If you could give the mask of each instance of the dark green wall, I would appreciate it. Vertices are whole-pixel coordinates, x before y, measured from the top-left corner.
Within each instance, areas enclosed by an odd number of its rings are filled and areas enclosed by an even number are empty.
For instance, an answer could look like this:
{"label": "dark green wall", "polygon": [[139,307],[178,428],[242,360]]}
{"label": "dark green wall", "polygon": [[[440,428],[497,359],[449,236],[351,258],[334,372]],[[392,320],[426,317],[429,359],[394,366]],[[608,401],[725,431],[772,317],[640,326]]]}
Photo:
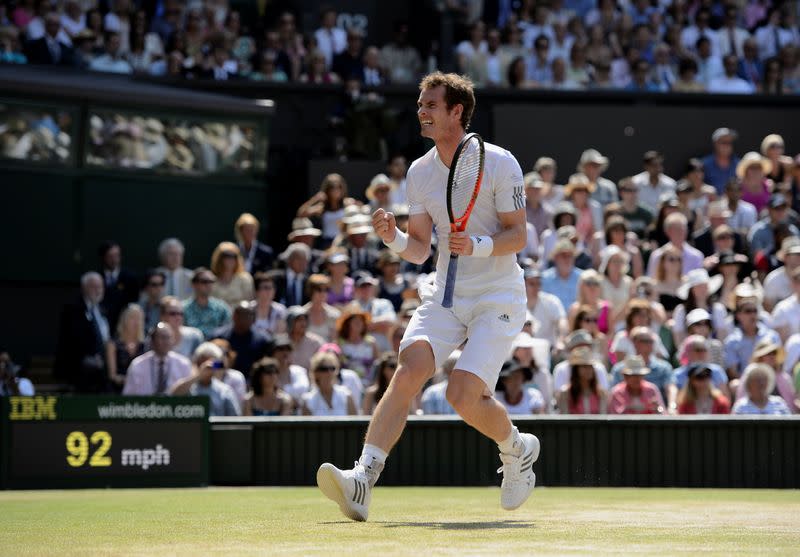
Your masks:
{"label": "dark green wall", "polygon": [[[543,418],[514,418],[521,431],[534,432],[542,442],[542,453],[535,467],[538,485],[557,486],[705,487],[800,488],[800,417],[777,418],[757,417],[582,417],[556,416]],[[317,466],[326,461],[348,469],[360,453],[368,418],[321,420],[310,418],[212,419],[211,456],[211,483],[225,485],[314,485]],[[456,418],[411,418],[401,440],[391,454],[380,480],[381,485],[499,486],[497,446]]]}

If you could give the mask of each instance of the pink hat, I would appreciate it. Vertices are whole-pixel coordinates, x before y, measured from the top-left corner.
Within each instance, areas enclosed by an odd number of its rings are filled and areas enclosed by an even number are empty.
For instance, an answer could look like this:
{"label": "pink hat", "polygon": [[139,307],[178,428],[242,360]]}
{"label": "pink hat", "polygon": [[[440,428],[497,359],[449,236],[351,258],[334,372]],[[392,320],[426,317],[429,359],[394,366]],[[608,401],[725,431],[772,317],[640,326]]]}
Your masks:
{"label": "pink hat", "polygon": [[332,352],[340,356],[342,355],[342,350],[340,346],[335,343],[332,342],[323,344],[318,350],[317,353],[323,353]]}

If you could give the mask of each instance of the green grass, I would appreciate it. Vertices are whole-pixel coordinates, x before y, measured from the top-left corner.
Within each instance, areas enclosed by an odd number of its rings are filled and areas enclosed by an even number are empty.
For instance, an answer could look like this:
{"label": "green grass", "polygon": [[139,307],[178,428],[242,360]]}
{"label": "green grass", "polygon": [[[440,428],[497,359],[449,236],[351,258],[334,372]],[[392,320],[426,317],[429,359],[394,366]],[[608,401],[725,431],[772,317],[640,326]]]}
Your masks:
{"label": "green grass", "polygon": [[500,510],[498,488],[378,488],[374,494],[369,523],[353,523],[341,517],[336,506],[313,488],[215,488],[203,489],[0,492],[0,555],[347,555],[351,557],[385,555],[574,555],[578,554],[663,555],[800,554],[800,494],[796,491],[648,489],[571,489],[539,488],[522,508],[511,513]]}

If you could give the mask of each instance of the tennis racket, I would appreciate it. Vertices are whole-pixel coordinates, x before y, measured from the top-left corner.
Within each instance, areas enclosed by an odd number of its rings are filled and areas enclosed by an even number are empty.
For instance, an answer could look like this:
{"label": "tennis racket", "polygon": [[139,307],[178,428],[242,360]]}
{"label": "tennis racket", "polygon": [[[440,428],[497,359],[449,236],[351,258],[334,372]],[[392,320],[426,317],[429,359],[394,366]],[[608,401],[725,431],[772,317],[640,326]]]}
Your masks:
{"label": "tennis racket", "polygon": [[[470,133],[465,136],[459,144],[455,152],[449,173],[447,187],[447,206],[451,232],[461,232],[465,230],[480,190],[483,174],[485,155],[484,141],[477,133]],[[451,253],[446,277],[444,295],[442,303],[443,307],[450,308],[453,304],[453,296],[458,264],[458,255]]]}

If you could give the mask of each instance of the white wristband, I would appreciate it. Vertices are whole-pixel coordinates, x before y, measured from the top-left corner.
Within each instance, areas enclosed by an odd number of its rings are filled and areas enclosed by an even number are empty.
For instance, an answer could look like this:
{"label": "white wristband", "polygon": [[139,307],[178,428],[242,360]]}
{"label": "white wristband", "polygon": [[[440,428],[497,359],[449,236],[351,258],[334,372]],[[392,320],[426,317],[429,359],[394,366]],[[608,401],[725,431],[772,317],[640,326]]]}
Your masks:
{"label": "white wristband", "polygon": [[477,257],[489,257],[492,255],[493,247],[493,239],[489,236],[471,236],[471,239],[473,247],[473,251],[472,256]]}
{"label": "white wristband", "polygon": [[390,242],[383,242],[388,248],[397,253],[400,253],[406,250],[408,245],[408,235],[397,228],[395,231],[396,232],[394,240]]}

